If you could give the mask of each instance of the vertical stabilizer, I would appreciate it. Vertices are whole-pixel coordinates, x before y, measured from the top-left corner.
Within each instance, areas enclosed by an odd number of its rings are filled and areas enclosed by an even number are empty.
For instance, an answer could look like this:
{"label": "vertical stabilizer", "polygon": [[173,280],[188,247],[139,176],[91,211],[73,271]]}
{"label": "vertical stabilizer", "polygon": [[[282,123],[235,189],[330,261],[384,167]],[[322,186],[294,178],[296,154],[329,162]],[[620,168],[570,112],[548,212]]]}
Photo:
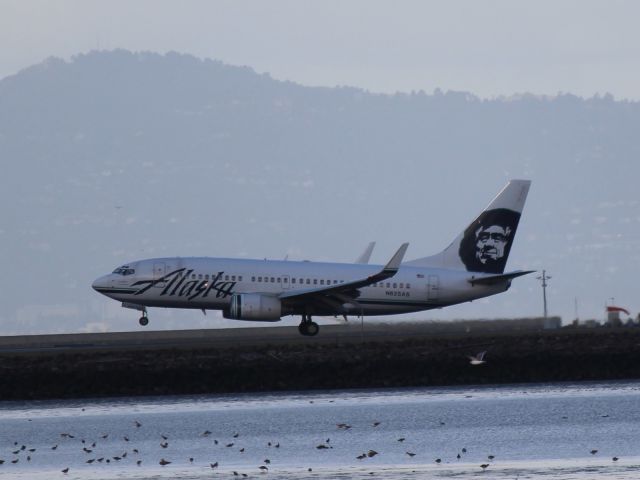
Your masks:
{"label": "vertical stabilizer", "polygon": [[443,251],[436,255],[406,262],[405,265],[457,269],[476,272],[500,274],[504,272],[505,267],[530,186],[531,180],[511,180],[480,215]]}

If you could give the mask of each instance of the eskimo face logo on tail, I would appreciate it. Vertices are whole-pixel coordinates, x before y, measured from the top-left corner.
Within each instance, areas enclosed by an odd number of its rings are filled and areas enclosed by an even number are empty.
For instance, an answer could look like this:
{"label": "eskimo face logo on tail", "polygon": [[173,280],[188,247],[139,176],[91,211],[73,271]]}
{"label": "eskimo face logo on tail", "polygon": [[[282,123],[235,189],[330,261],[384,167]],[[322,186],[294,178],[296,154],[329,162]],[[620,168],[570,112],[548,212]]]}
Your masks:
{"label": "eskimo face logo on tail", "polygon": [[468,271],[491,273],[503,273],[520,217],[520,213],[506,209],[496,209],[483,212],[465,231],[459,250],[459,254]]}

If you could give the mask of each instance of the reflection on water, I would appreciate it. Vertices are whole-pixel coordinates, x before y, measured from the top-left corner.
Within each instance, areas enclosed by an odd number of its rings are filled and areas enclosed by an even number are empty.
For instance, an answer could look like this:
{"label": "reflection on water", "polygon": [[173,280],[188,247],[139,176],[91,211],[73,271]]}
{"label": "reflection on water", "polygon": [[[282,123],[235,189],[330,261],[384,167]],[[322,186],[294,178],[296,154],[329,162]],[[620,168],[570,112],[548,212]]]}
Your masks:
{"label": "reflection on water", "polygon": [[[210,478],[214,473],[234,477],[294,478],[542,478],[582,479],[589,478],[636,478],[640,459],[640,383],[630,383],[412,389],[373,391],[347,391],[257,395],[137,398],[57,402],[1,403],[0,413],[0,473],[18,478],[180,478],[193,479]],[[161,458],[170,463],[160,466]]]}

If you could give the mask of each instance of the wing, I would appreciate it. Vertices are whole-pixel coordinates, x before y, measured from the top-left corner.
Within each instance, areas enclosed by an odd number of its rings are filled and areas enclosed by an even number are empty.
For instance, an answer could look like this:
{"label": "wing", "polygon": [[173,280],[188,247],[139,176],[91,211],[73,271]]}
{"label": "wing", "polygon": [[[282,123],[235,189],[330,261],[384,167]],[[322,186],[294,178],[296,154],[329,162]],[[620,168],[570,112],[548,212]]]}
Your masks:
{"label": "wing", "polygon": [[394,276],[398,270],[409,244],[405,242],[398,250],[387,264],[380,271],[375,274],[365,278],[334,285],[310,289],[290,291],[280,294],[279,298],[293,303],[319,302],[339,310],[344,303],[357,303],[355,300],[359,294],[358,289],[386,279]]}

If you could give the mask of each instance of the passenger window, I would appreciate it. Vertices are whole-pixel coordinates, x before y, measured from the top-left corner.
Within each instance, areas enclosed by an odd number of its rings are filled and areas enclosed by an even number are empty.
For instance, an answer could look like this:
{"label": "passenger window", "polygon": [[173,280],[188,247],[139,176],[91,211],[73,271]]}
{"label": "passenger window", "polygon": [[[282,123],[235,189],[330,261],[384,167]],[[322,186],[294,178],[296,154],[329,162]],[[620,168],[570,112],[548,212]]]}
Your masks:
{"label": "passenger window", "polygon": [[288,283],[288,278],[284,277],[283,279],[284,283]]}
{"label": "passenger window", "polygon": [[296,283],[296,279],[294,278],[292,278],[292,282],[290,283],[295,284]]}
{"label": "passenger window", "polygon": [[390,288],[390,284],[388,281],[386,284],[386,288]]}
{"label": "passenger window", "polygon": [[393,283],[393,287],[394,289],[397,288],[397,284],[395,283]]}
{"label": "passenger window", "polygon": [[202,273],[201,275],[200,273],[198,276],[198,280],[199,278],[201,280],[203,277]]}
{"label": "passenger window", "polygon": [[252,276],[251,279],[252,282],[255,282],[256,281],[256,277],[254,276]]}
{"label": "passenger window", "polygon": [[306,279],[306,284],[309,285],[310,283],[310,279]]}
{"label": "passenger window", "polygon": [[258,277],[258,282],[262,282],[262,277]]}
{"label": "passenger window", "polygon": [[324,285],[324,279],[321,279],[320,281],[320,285]]}
{"label": "passenger window", "polygon": [[277,279],[277,283],[281,283],[281,279],[279,276]]}
{"label": "passenger window", "polygon": [[318,281],[317,279],[314,279],[313,282],[314,285],[317,285]]}
{"label": "passenger window", "polygon": [[225,275],[225,281],[228,281],[229,280],[229,276],[227,275]]}
{"label": "passenger window", "polygon": [[238,281],[241,282],[242,282],[242,276],[238,276]]}
{"label": "passenger window", "polygon": [[408,289],[410,288],[410,284],[408,282],[406,285],[407,290]]}
{"label": "passenger window", "polygon": [[399,283],[399,288],[402,288],[400,289],[404,288],[404,283]]}
{"label": "passenger window", "polygon": [[275,278],[273,277],[271,277],[271,283],[275,283]]}
{"label": "passenger window", "polygon": [[235,276],[234,274],[231,278],[232,281],[235,281]]}
{"label": "passenger window", "polygon": [[196,275],[194,274],[192,274],[191,278],[194,279],[196,278]]}

